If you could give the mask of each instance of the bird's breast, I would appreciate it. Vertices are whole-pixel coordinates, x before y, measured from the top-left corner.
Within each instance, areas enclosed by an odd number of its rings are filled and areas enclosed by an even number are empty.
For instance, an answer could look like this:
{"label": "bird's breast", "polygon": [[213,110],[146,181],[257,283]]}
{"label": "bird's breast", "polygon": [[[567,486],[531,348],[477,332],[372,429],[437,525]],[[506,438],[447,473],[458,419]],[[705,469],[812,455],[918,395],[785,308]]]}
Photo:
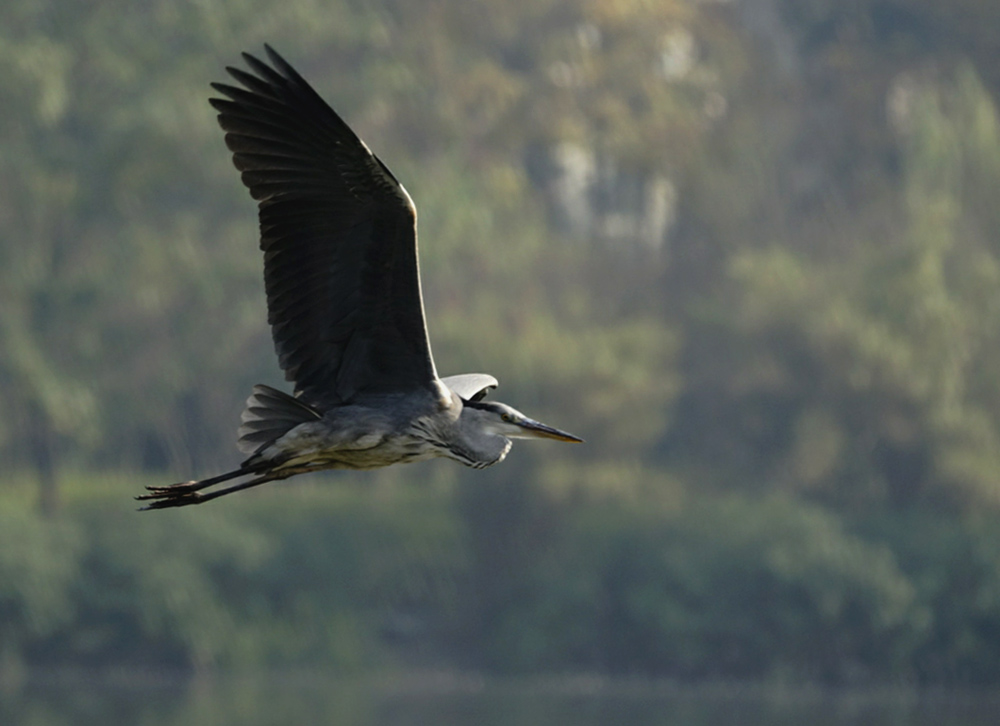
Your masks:
{"label": "bird's breast", "polygon": [[378,468],[395,464],[427,460],[441,455],[437,449],[422,439],[406,434],[389,434],[371,431],[351,436],[330,436],[308,431],[291,432],[276,443],[269,457],[282,462],[280,467],[298,470],[348,469],[361,470]]}

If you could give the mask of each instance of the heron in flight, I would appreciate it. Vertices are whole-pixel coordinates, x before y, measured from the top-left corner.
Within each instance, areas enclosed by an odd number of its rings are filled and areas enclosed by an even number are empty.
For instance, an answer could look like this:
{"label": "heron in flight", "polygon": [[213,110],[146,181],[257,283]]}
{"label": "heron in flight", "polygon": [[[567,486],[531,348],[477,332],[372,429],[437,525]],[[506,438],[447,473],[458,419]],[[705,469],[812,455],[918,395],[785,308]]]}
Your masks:
{"label": "heron in flight", "polygon": [[[498,380],[484,373],[438,378],[425,325],[418,269],[415,206],[407,192],[388,168],[280,55],[265,45],[270,65],[249,54],[242,55],[251,72],[231,67],[226,70],[241,86],[213,83],[212,87],[225,98],[210,98],[245,186],[258,204],[269,322],[281,369],[294,385],[294,397],[265,385],[255,385],[241,418],[237,445],[248,457],[237,469],[203,480],[148,488],[146,509],[187,506],[298,474],[329,469],[368,469],[444,456],[478,469],[501,462],[509,451],[512,438],[543,438],[576,443],[582,439],[534,420],[503,403],[483,400]],[[210,487],[234,480],[243,480],[208,492]]]}

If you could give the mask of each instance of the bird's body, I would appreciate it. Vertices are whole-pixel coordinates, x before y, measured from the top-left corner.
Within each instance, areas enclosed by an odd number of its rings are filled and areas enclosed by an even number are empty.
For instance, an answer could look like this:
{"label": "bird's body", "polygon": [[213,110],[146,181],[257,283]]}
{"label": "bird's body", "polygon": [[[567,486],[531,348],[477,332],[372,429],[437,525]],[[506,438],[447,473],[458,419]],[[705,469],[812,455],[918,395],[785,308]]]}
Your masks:
{"label": "bird's body", "polygon": [[429,406],[424,406],[413,421],[405,420],[394,411],[385,411],[381,405],[393,406],[403,404],[408,409],[412,408],[412,402],[398,395],[389,394],[369,403],[363,401],[329,409],[320,419],[298,425],[251,457],[251,461],[267,461],[280,470],[347,469],[362,470],[402,463],[431,459],[438,455],[438,449],[412,433],[422,420],[429,420],[435,411]]}
{"label": "bird's body", "polygon": [[448,390],[442,397],[399,394],[379,394],[361,397],[353,403],[331,408],[318,419],[301,423],[254,454],[247,462],[267,461],[278,470],[352,469],[361,470],[446,456],[477,469],[502,461],[510,447],[510,440],[502,441],[497,436],[473,437],[459,423],[463,416],[472,415],[458,396]]}
{"label": "bird's body", "polygon": [[[142,497],[154,509],[200,503],[232,492],[298,474],[329,469],[369,469],[445,456],[478,469],[504,460],[513,438],[581,439],[532,420],[505,404],[482,400],[498,383],[487,374],[467,374],[441,379],[437,375],[425,326],[417,259],[416,209],[406,189],[296,71],[268,46],[270,66],[244,53],[252,74],[235,68],[226,69],[243,87],[212,84],[226,99],[211,98],[244,184],[258,203],[269,319],[279,363],[295,386],[294,397],[263,385],[255,386],[242,417],[238,446],[248,457],[238,469],[208,479],[155,488]],[[204,494],[205,488],[243,477],[243,482]]]}

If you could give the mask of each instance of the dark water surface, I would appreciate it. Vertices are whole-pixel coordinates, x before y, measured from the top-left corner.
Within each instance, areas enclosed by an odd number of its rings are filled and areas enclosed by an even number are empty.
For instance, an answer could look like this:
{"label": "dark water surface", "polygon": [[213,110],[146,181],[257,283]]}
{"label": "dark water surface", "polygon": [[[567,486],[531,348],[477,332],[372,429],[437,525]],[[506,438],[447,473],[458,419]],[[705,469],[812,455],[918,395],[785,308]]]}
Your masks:
{"label": "dark water surface", "polygon": [[1000,723],[1000,699],[997,695],[941,692],[920,695],[909,691],[860,691],[840,692],[731,686],[692,688],[660,684],[613,682],[586,678],[495,681],[439,676],[354,680],[308,676],[277,676],[178,683],[127,677],[97,680],[52,678],[0,692],[0,724],[7,726],[282,726],[289,724],[337,724],[343,726],[591,726],[610,724],[633,726],[707,726],[711,724],[743,724],[749,726],[995,726]]}

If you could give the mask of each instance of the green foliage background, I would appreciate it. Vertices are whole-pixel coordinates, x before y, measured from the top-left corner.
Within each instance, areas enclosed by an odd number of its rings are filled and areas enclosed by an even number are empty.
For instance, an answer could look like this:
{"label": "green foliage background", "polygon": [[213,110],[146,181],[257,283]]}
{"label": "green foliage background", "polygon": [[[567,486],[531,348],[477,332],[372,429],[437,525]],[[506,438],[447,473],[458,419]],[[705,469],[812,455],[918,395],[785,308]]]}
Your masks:
{"label": "green foliage background", "polygon": [[[0,450],[0,673],[10,679],[32,667],[251,669],[272,666],[346,669],[465,668],[495,672],[599,671],[683,678],[994,684],[1000,672],[1000,325],[1000,121],[997,114],[1000,11],[978,0],[941,5],[923,0],[705,2],[623,0],[183,2],[5,2],[0,9]],[[445,463],[284,484],[198,510],[135,515],[129,499],[143,484],[206,474],[234,465],[233,426],[252,383],[280,384],[266,328],[254,216],[206,102],[208,81],[270,41],[326,96],[407,185],[420,210],[421,257],[429,324],[441,373],[488,369],[500,377],[505,401],[586,437],[586,447],[519,446],[500,469],[472,474]],[[567,184],[585,185],[585,210],[569,206]]]}

